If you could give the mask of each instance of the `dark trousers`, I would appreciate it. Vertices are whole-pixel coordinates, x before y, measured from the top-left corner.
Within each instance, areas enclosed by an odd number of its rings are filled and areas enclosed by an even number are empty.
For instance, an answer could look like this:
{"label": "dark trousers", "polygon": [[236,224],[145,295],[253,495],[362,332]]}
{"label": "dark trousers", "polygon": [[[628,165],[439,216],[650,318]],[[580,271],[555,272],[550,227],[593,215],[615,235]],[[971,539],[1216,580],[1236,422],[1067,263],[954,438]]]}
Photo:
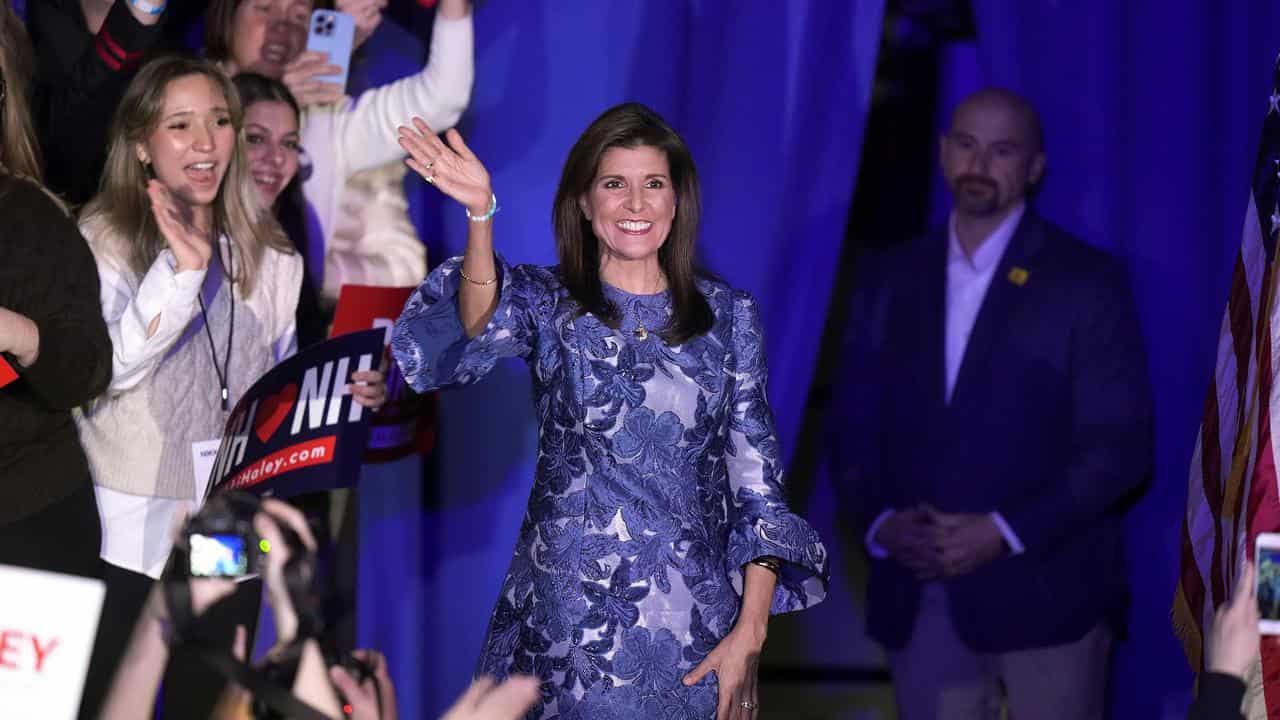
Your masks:
{"label": "dark trousers", "polygon": [[[104,563],[107,592],[86,682],[80,713],[82,720],[95,718],[108,692],[117,667],[127,647],[134,627],[154,583],[150,577]],[[210,717],[227,681],[193,651],[180,645],[172,649],[161,687],[160,718],[171,719]],[[197,621],[214,638],[219,649],[231,651],[236,625],[244,625],[247,631],[247,650],[251,653],[261,604],[262,584],[259,579],[241,582],[234,593],[207,610]]]}
{"label": "dark trousers", "polygon": [[0,564],[11,565],[94,578],[101,578],[103,564],[99,558],[101,545],[101,524],[92,485],[86,481],[83,488],[37,512],[15,522],[0,524]]}

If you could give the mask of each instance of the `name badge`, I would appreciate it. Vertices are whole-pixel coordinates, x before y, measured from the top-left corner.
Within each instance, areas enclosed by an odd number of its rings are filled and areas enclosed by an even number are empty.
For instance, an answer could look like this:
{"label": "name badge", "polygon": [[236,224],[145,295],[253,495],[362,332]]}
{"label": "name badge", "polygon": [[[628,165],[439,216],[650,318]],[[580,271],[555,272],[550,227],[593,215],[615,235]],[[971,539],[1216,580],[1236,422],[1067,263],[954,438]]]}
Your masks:
{"label": "name badge", "polygon": [[198,505],[202,503],[205,497],[221,441],[218,439],[192,442],[192,456],[195,480],[195,494],[194,499]]}

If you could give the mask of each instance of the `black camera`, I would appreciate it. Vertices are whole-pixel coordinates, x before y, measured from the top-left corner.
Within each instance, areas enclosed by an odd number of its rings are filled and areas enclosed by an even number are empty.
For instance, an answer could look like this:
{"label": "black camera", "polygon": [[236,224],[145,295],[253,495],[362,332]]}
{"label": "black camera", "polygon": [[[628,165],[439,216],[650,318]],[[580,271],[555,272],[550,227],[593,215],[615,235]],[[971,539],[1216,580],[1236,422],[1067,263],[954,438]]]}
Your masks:
{"label": "black camera", "polygon": [[189,574],[196,577],[224,577],[235,578],[260,573],[265,548],[253,527],[253,519],[259,508],[259,498],[241,491],[215,494],[189,522],[184,533],[185,546],[188,552]]}

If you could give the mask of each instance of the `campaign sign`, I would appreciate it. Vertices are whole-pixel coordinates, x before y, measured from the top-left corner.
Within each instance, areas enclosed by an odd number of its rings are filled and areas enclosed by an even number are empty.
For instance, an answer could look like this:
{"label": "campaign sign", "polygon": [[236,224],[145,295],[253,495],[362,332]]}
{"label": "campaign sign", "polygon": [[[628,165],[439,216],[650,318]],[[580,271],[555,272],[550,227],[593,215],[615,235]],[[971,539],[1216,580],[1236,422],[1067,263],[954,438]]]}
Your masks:
{"label": "campaign sign", "polygon": [[371,330],[331,339],[305,349],[265,373],[239,401],[229,417],[211,474],[211,491],[240,490],[283,497],[353,485],[357,482],[369,425],[369,411],[354,401],[348,387],[353,372],[377,369],[383,350],[383,331]]}
{"label": "campaign sign", "polygon": [[0,356],[0,388],[1,388],[17,380],[18,376],[16,372],[3,356]]}
{"label": "campaign sign", "polygon": [[49,572],[0,565],[0,665],[0,708],[5,718],[69,719],[76,717],[106,588],[101,581]]}
{"label": "campaign sign", "polygon": [[[370,421],[370,433],[365,455],[366,462],[388,462],[416,453],[427,454],[435,444],[435,394],[418,395],[409,388],[396,364],[391,363],[387,375],[387,402]],[[415,287],[384,287],[346,284],[341,287],[330,335],[335,337],[372,328],[384,329],[389,343],[391,329]]]}

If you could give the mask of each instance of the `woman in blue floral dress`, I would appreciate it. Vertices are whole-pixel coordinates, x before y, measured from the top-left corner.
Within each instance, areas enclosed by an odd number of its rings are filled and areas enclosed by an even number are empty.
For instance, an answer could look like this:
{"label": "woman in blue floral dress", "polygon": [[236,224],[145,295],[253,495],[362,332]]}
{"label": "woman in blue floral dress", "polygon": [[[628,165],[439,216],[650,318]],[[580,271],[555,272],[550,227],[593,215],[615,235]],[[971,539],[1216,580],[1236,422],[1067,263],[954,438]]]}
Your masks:
{"label": "woman in blue floral dress", "polygon": [[532,674],[542,679],[542,700],[528,717],[548,720],[656,718],[676,720],[750,719],[757,713],[756,670],[770,614],[806,608],[824,598],[827,582],[827,552],[813,529],[785,505],[777,437],[765,390],[767,372],[755,300],[696,269],[694,249],[701,201],[695,167],[683,140],[650,109],[633,102],[607,111],[587,129],[568,155],[552,212],[560,260],[556,267],[509,266],[492,250],[495,203],[486,169],[452,129],[443,143],[419,119],[400,133],[410,167],[467,208],[469,234],[465,255],[437,267],[408,302],[392,333],[392,351],[410,385],[421,391],[478,381],[503,357],[520,356],[530,363],[540,431],[539,460],[525,520],[483,646],[479,674]]}

